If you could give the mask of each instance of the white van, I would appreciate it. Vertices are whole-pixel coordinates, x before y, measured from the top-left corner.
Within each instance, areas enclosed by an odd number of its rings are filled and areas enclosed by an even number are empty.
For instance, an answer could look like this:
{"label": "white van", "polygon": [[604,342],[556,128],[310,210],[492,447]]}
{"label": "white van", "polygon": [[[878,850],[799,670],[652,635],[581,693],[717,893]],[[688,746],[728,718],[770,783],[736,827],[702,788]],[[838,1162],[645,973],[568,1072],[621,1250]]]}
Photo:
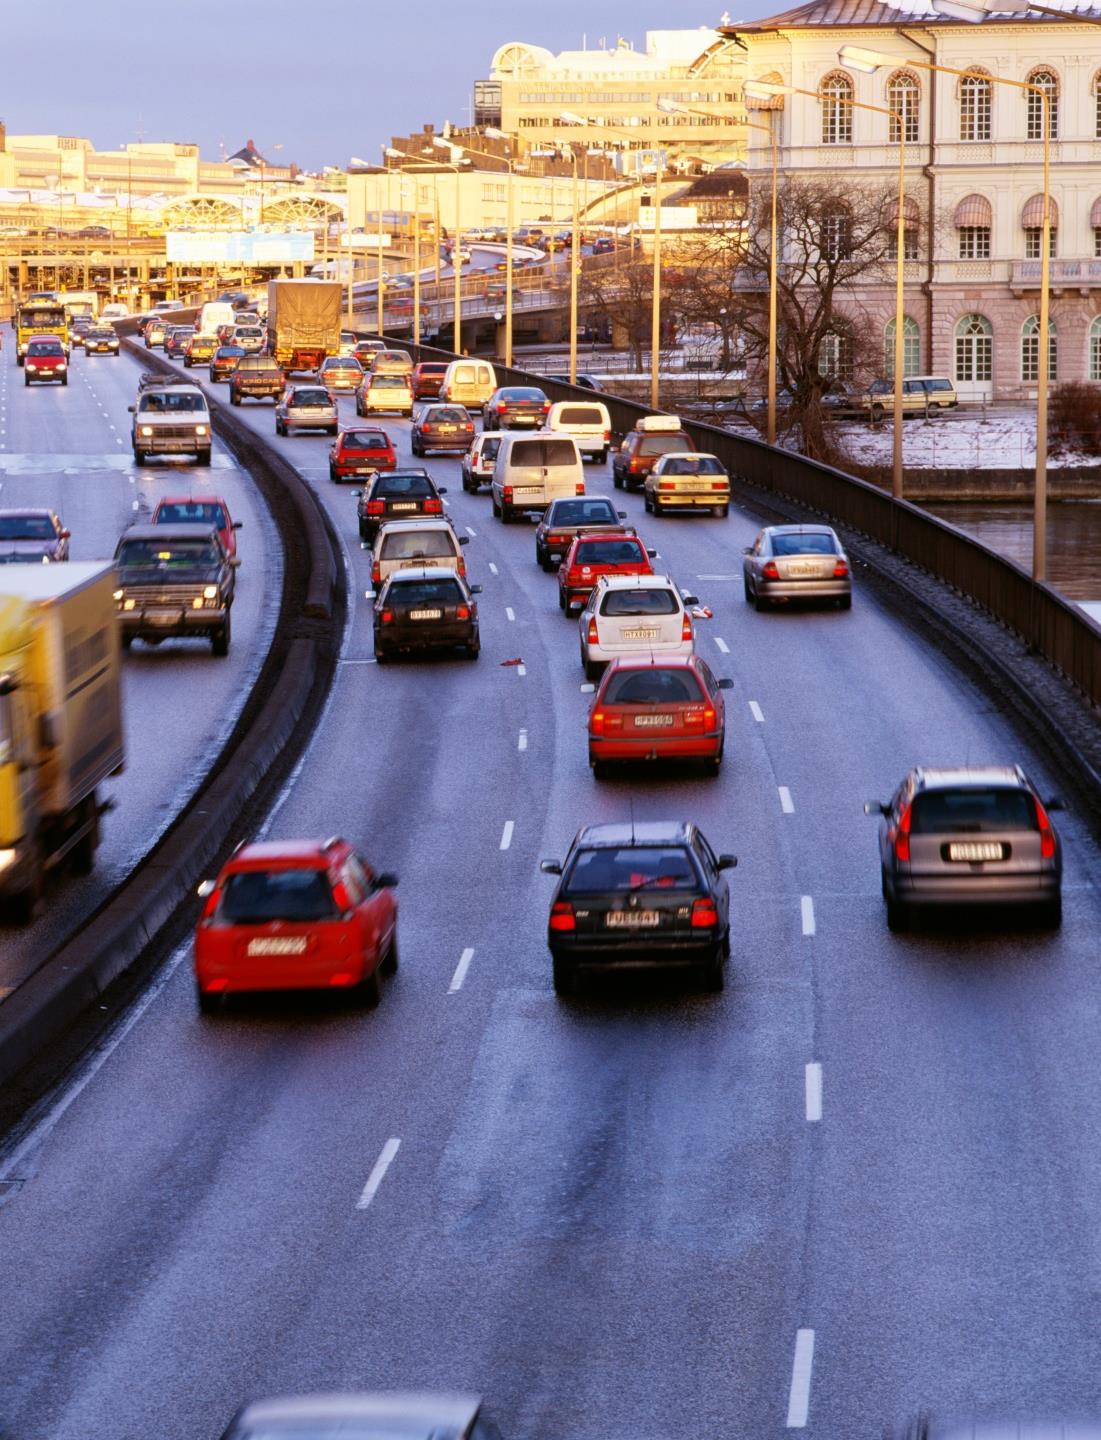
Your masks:
{"label": "white van", "polygon": [[448,520],[410,519],[386,522],[378,530],[373,547],[372,564],[372,581],[376,594],[391,574],[398,570],[423,567],[440,567],[452,570],[465,578],[466,568],[461,546],[468,544],[468,536],[458,536]]}
{"label": "white van", "polygon": [[477,359],[464,358],[455,360],[449,364],[440,388],[439,397],[441,401],[478,409],[486,403],[497,388],[498,384],[494,368],[489,362]]}
{"label": "white van", "polygon": [[611,440],[611,423],[608,409],[602,402],[570,401],[553,403],[544,423],[544,430],[572,435],[583,457],[590,457],[602,464],[607,461]]}
{"label": "white van", "polygon": [[527,435],[506,433],[502,437],[494,465],[491,487],[493,513],[505,523],[510,523],[514,515],[532,511],[542,512],[553,500],[585,494],[585,483],[581,457],[577,443],[571,435]]}
{"label": "white van", "polygon": [[219,325],[236,325],[236,312],[229,302],[207,302],[201,308],[196,328],[196,334],[207,336],[216,336]]}

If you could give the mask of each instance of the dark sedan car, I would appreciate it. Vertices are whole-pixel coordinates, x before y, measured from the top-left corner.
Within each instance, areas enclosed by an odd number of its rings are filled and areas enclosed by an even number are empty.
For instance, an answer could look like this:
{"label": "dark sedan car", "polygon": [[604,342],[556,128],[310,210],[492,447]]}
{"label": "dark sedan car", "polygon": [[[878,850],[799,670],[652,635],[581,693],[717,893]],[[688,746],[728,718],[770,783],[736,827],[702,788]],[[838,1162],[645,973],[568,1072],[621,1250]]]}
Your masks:
{"label": "dark sedan car", "polygon": [[414,456],[424,456],[430,451],[466,451],[474,436],[474,425],[465,409],[460,406],[441,404],[431,404],[424,407],[414,421],[411,433],[411,449]]}
{"label": "dark sedan car", "polygon": [[480,1399],[475,1396],[389,1393],[385,1394],[327,1394],[261,1400],[240,1408],[221,1440],[423,1440],[502,1440],[500,1430],[484,1411]]}
{"label": "dark sedan car", "polygon": [[434,649],[463,649],[467,659],[476,660],[480,652],[477,604],[473,597],[480,592],[481,586],[468,584],[465,578],[446,568],[425,566],[394,571],[384,583],[375,600],[374,617],[374,643],[376,660],[381,664],[401,653]]}
{"label": "dark sedan car", "polygon": [[378,473],[362,490],[352,492],[358,499],[358,525],[360,538],[372,544],[381,525],[392,520],[416,519],[420,516],[443,517],[442,496],[447,493],[446,487],[438,487],[424,469],[404,469],[388,473]]}
{"label": "dark sedan car", "polygon": [[543,391],[535,387],[508,386],[497,389],[483,405],[483,422],[486,429],[503,430],[516,427],[541,428],[550,409],[550,401]]}
{"label": "dark sedan car", "polygon": [[111,325],[98,325],[92,327],[85,333],[84,346],[86,354],[110,354],[119,356],[120,344],[118,334]]}
{"label": "dark sedan car", "polygon": [[220,345],[215,350],[211,358],[209,366],[209,377],[212,382],[224,382],[230,379],[238,362],[246,353],[242,347],[233,345]]}
{"label": "dark sedan car", "polygon": [[612,500],[597,495],[554,500],[544,513],[535,533],[535,561],[545,570],[552,570],[554,560],[562,561],[578,534],[603,531],[622,533],[634,533],[633,528],[622,524],[627,512],[617,510]]}
{"label": "dark sedan car", "polygon": [[722,872],[737,865],[735,856],[715,853],[700,830],[691,822],[637,821],[586,826],[578,832],[564,861],[543,860],[541,870],[560,877],[551,903],[548,921],[548,943],[552,956],[554,989],[560,995],[572,994],[581,970],[608,969],[692,968],[701,972],[706,989],[717,991],[723,988],[725,962],[729,954],[729,892]]}
{"label": "dark sedan car", "polygon": [[0,510],[0,563],[24,562],[39,563],[54,563],[69,560],[70,531],[64,528],[55,511],[43,509]]}

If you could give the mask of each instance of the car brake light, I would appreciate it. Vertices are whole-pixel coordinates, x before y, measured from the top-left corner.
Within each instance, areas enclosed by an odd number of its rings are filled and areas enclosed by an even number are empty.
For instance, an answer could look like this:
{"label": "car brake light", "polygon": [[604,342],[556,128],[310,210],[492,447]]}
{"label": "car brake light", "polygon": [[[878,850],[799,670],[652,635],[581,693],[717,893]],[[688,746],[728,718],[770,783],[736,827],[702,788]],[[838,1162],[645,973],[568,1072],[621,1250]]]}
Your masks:
{"label": "car brake light", "polygon": [[549,927],[552,931],[563,932],[574,931],[576,927],[576,921],[572,904],[568,902],[560,901],[552,905],[549,921]]}
{"label": "car brake light", "polygon": [[632,458],[629,463],[628,469],[632,472],[636,472],[642,468],[640,463],[636,458]]}
{"label": "car brake light", "polygon": [[329,982],[330,987],[348,987],[356,983],[356,977],[352,972],[343,971],[335,972],[330,978]]}
{"label": "car brake light", "polygon": [[425,501],[424,510],[425,514],[442,514],[442,501],[435,499],[429,499]]}
{"label": "car brake light", "polygon": [[912,807],[908,804],[904,809],[900,817],[898,826],[894,841],[895,855],[897,860],[904,863],[910,863],[910,832],[912,813]]}
{"label": "car brake light", "polygon": [[603,433],[603,437],[606,443],[611,440],[611,434],[610,430],[605,430]]}
{"label": "car brake light", "polygon": [[496,408],[499,413],[503,413],[507,411],[507,404],[504,402],[499,402]]}
{"label": "car brake light", "polygon": [[511,503],[513,498],[513,487],[508,485],[503,487],[503,498],[506,503]]}
{"label": "car brake light", "polygon": [[698,726],[702,727],[704,723],[704,711],[700,710],[691,710],[684,712],[683,717],[685,727],[694,726]]}
{"label": "car brake light", "polygon": [[691,925],[692,929],[703,928],[714,928],[720,923],[717,908],[714,902],[710,897],[698,899],[693,903],[691,917]]}
{"label": "car brake light", "polygon": [[1034,801],[1037,821],[1040,830],[1041,840],[1041,857],[1045,859],[1054,859],[1056,847],[1054,831],[1046,811],[1039,799],[1035,797]]}
{"label": "car brake light", "polygon": [[570,568],[567,575],[567,583],[579,583],[583,572],[581,567],[575,565]]}
{"label": "car brake light", "polygon": [[384,501],[380,500],[370,500],[366,507],[368,515],[380,515],[384,514],[385,506]]}
{"label": "car brake light", "polygon": [[671,491],[675,489],[675,482],[673,481],[659,480],[659,490],[666,491]]}
{"label": "car brake light", "polygon": [[220,900],[221,893],[219,889],[214,889],[207,898],[202,913],[201,919],[206,920],[212,917],[217,907]]}
{"label": "car brake light", "polygon": [[466,574],[465,560],[460,556],[457,562],[457,574],[465,578]]}
{"label": "car brake light", "polygon": [[839,560],[835,565],[833,573],[833,578],[846,578],[849,574],[849,568],[847,564],[844,560]]}
{"label": "car brake light", "polygon": [[546,544],[551,545],[559,545],[567,542],[567,537],[563,535],[551,533],[545,536]]}
{"label": "car brake light", "polygon": [[723,491],[727,489],[727,481],[713,481],[711,485],[712,490],[717,491]]}
{"label": "car brake light", "polygon": [[393,623],[394,613],[391,609],[383,609],[380,614],[380,623],[385,624]]}
{"label": "car brake light", "polygon": [[775,562],[770,560],[762,568],[762,578],[770,580],[778,580],[780,576]]}
{"label": "car brake light", "polygon": [[693,631],[691,619],[686,610],[682,618],[682,641],[689,641],[693,639]]}
{"label": "car brake light", "polygon": [[575,486],[575,494],[580,495],[585,495],[585,485],[584,481],[578,481]]}
{"label": "car brake light", "polygon": [[470,607],[464,604],[460,604],[456,609],[456,619],[462,621],[466,621],[470,619]]}
{"label": "car brake light", "polygon": [[379,562],[375,562],[372,566],[372,583],[376,585],[381,584],[381,570]]}
{"label": "car brake light", "polygon": [[544,402],[542,407],[544,412],[545,413],[549,412],[550,406],[550,401]]}
{"label": "car brake light", "polygon": [[589,644],[594,644],[598,643],[599,637],[597,623],[594,615],[589,621],[587,639]]}
{"label": "car brake light", "polygon": [[605,729],[605,713],[601,710],[594,710],[590,716],[590,729],[593,734],[602,735]]}

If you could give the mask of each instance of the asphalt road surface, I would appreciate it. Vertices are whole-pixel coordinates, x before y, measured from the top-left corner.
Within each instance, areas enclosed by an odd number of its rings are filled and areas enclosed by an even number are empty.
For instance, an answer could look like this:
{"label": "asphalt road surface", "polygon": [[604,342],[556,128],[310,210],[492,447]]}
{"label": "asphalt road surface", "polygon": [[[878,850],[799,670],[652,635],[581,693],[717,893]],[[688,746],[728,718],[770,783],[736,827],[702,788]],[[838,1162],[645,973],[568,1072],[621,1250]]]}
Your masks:
{"label": "asphalt road surface", "polygon": [[[345,833],[400,879],[401,968],[374,1014],[299,998],[198,1018],[187,950],[2,1167],[10,1183],[0,1213],[0,1421],[17,1440],[213,1440],[243,1397],[326,1388],[442,1388],[485,1392],[508,1440],[670,1440],[674,1437],[880,1437],[884,1424],[927,1403],[980,1412],[1049,1413],[1088,1408],[1098,1397],[1101,1202],[1096,851],[1071,809],[1063,818],[1067,914],[1061,933],[981,927],[889,935],[880,898],[875,829],[861,802],[885,797],[911,763],[1026,762],[1043,786],[1046,776],[986,698],[857,587],[853,611],[757,614],[741,600],[740,562],[754,519],[646,518],[638,494],[621,501],[672,575],[714,609],[697,642],[718,673],[731,676],[726,757],[719,779],[663,772],[597,784],[588,773],[576,622],[561,618],[553,580],[534,565],[532,527],[494,522],[488,496],[462,494],[456,460],[433,458],[481,595],[482,657],[375,666],[351,488],[329,485],[323,436],[278,442],[319,491],[345,539],[354,603],[337,685],[311,748],[268,824],[272,837]],[[741,862],[732,876],[733,956],[722,996],[658,984],[607,984],[569,1004],[554,999],[544,935],[551,884],[537,860],[562,855],[579,824],[629,815],[690,818]],[[261,433],[274,433],[268,405],[242,410]],[[609,475],[591,468],[589,492],[613,494]],[[385,422],[408,461],[408,424]]]}
{"label": "asphalt road surface", "polygon": [[209,641],[172,639],[155,648],[138,641],[123,661],[126,768],[122,776],[103,785],[103,794],[118,806],[102,823],[102,841],[93,875],[77,878],[66,870],[51,878],[35,924],[24,928],[0,922],[0,1001],[109,893],[147,851],[204,776],[239,713],[266,652],[277,613],[281,581],[281,554],[274,528],[250,478],[217,441],[210,470],[176,459],[155,460],[139,470],[132,464],[128,407],[134,401],[141,367],[127,356],[87,356],[74,348],[68,385],[25,385],[11,343],[0,356],[0,508],[43,507],[53,508],[72,533],[70,554],[74,560],[111,560],[120,534],[129,524],[149,519],[159,498],[192,494],[221,496],[244,528],[237,535],[240,555],[231,652],[225,659],[212,659]]}

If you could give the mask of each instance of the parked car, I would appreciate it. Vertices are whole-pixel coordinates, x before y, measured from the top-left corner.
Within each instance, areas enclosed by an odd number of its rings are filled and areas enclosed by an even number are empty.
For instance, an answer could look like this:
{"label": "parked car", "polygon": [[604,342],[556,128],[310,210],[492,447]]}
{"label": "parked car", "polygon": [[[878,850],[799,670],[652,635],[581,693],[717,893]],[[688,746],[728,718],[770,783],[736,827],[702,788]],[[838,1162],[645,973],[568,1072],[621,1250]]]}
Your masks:
{"label": "parked car", "polygon": [[[931,414],[958,407],[958,396],[952,381],[948,376],[913,376],[903,378],[902,395],[903,416]],[[860,410],[876,421],[893,412],[895,390],[891,380],[881,380],[874,383],[860,398]]]}
{"label": "parked car", "polygon": [[831,527],[823,525],[782,525],[765,527],[743,554],[744,597],[760,611],[775,603],[810,600],[832,601],[841,609],[851,609],[852,583],[850,564],[839,539]]}
{"label": "parked car", "polygon": [[390,471],[396,469],[397,459],[393,445],[387,433],[377,428],[355,427],[341,432],[330,450],[329,461],[329,476],[331,481],[338,482],[360,476],[369,476],[378,471]]}
{"label": "parked car", "polygon": [[466,451],[474,438],[475,427],[464,407],[441,404],[428,404],[421,408],[414,421],[411,432],[410,445],[414,456],[423,457],[431,451]]}

